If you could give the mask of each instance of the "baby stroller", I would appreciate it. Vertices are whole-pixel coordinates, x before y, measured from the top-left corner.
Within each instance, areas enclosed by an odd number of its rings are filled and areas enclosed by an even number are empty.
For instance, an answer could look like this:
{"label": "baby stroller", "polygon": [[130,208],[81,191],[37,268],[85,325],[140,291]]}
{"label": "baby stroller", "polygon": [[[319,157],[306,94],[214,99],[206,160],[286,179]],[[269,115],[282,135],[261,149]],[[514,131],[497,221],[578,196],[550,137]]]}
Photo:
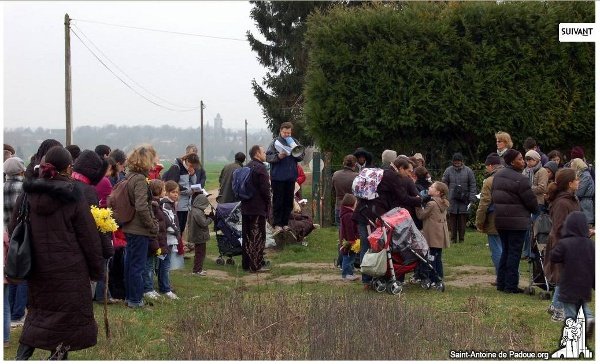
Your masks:
{"label": "baby stroller", "polygon": [[535,295],[535,288],[536,286],[543,289],[539,294],[539,299],[550,299],[552,296],[551,291],[554,287],[547,279],[543,268],[544,264],[544,257],[547,241],[552,228],[552,222],[549,215],[543,211],[533,223],[531,228],[532,232],[530,235],[532,239],[531,249],[532,257],[529,261],[530,282],[525,292],[530,295]]}
{"label": "baby stroller", "polygon": [[[222,203],[217,205],[215,216],[214,228],[215,228],[217,244],[219,252],[219,256],[216,260],[217,265],[236,265],[233,256],[238,256],[242,254],[242,228],[241,205],[240,201],[232,203]],[[227,257],[226,262],[223,258],[223,255]]]}
{"label": "baby stroller", "polygon": [[[380,226],[368,236],[371,250],[376,252],[387,248],[388,270],[384,276],[373,278],[372,287],[378,292],[387,291],[392,294],[402,293],[403,280],[397,280],[398,276],[403,278],[406,273],[413,271],[420,265],[423,272],[434,275],[440,283],[434,287],[442,292],[446,289],[441,278],[429,262],[428,247],[426,240],[414,223],[408,211],[403,208],[395,208],[384,214],[378,221]],[[421,281],[421,286],[425,289],[431,288],[433,283],[427,278]]]}

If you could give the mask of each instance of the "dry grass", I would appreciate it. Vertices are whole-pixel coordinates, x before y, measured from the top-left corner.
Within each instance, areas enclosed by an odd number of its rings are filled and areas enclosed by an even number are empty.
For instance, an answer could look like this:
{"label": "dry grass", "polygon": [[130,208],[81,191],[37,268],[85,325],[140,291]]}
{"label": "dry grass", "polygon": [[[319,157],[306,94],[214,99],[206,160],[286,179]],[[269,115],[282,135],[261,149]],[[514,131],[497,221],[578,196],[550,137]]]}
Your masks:
{"label": "dry grass", "polygon": [[518,348],[523,340],[522,333],[517,330],[510,332],[485,325],[479,318],[488,314],[489,309],[481,300],[470,296],[465,303],[466,312],[443,313],[422,305],[407,302],[402,297],[366,294],[342,295],[305,294],[292,296],[280,293],[247,294],[235,293],[218,297],[214,305],[195,308],[175,323],[177,335],[169,341],[169,350],[176,360],[400,360],[447,359],[449,350],[480,348],[491,350]]}

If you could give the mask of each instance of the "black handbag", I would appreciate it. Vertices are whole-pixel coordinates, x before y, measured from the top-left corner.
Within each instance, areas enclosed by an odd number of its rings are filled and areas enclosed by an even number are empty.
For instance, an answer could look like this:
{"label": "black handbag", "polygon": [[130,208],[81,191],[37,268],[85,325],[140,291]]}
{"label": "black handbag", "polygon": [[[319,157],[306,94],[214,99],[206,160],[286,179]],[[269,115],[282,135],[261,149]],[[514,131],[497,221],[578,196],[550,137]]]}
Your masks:
{"label": "black handbag", "polygon": [[28,278],[32,268],[32,237],[29,216],[29,205],[27,199],[27,194],[24,193],[17,221],[17,224],[14,229],[10,238],[9,247],[5,269],[5,274],[8,278],[18,280],[24,280]]}

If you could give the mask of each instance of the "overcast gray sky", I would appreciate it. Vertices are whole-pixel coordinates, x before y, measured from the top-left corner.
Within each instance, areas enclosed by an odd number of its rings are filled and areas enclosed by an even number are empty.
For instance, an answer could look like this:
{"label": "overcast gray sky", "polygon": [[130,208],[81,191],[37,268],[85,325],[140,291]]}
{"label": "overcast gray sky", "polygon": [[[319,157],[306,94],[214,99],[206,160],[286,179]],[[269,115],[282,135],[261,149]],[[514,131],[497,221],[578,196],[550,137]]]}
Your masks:
{"label": "overcast gray sky", "polygon": [[[184,2],[141,1],[137,2],[19,2],[3,3],[3,99],[5,128],[27,127],[65,128],[64,77],[64,14],[68,13],[71,18],[137,27],[151,28],[221,37],[244,39],[246,30],[258,34],[249,13],[252,7],[248,1],[219,2],[215,1]],[[251,79],[256,78],[259,82],[267,71],[258,62],[247,41],[238,41],[179,35],[118,27],[75,20],[73,28],[106,63],[112,69],[131,85],[152,100],[172,108],[176,107],[149,94],[137,86],[136,82],[155,95],[171,103],[187,107],[198,107],[201,99],[206,103],[204,118],[212,126],[215,115],[220,112],[225,128],[244,128],[243,120],[247,118],[250,128],[266,128],[262,113],[251,89]],[[78,38],[71,34],[73,106],[73,127],[85,125],[160,125],[167,124],[180,127],[200,126],[200,111],[174,112],[156,106],[137,95],[114,76],[86,49]],[[119,69],[125,72],[133,81],[123,76]]]}

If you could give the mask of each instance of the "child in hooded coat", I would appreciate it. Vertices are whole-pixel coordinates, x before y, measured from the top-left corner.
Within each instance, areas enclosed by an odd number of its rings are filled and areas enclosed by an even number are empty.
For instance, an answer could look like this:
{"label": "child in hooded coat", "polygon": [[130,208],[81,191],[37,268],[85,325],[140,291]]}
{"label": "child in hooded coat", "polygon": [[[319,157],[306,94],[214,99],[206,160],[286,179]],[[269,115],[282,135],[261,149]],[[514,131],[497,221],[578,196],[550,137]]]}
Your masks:
{"label": "child in hooded coat", "polygon": [[589,238],[590,232],[585,213],[578,211],[574,211],[568,215],[562,229],[561,239],[551,252],[550,258],[553,263],[562,263],[559,283],[560,289],[559,300],[563,305],[565,318],[576,318],[580,306],[583,306],[583,311],[589,326],[594,317],[588,304],[591,300],[595,282],[595,253],[594,242]]}
{"label": "child in hooded coat", "polygon": [[193,201],[191,206],[189,222],[188,240],[195,245],[195,251],[193,271],[193,275],[204,276],[208,273],[203,269],[203,265],[206,255],[206,244],[210,237],[208,227],[214,219],[214,213],[211,206],[211,211],[208,215],[204,212],[210,205],[208,197],[201,193],[196,194],[198,195],[192,197]]}

